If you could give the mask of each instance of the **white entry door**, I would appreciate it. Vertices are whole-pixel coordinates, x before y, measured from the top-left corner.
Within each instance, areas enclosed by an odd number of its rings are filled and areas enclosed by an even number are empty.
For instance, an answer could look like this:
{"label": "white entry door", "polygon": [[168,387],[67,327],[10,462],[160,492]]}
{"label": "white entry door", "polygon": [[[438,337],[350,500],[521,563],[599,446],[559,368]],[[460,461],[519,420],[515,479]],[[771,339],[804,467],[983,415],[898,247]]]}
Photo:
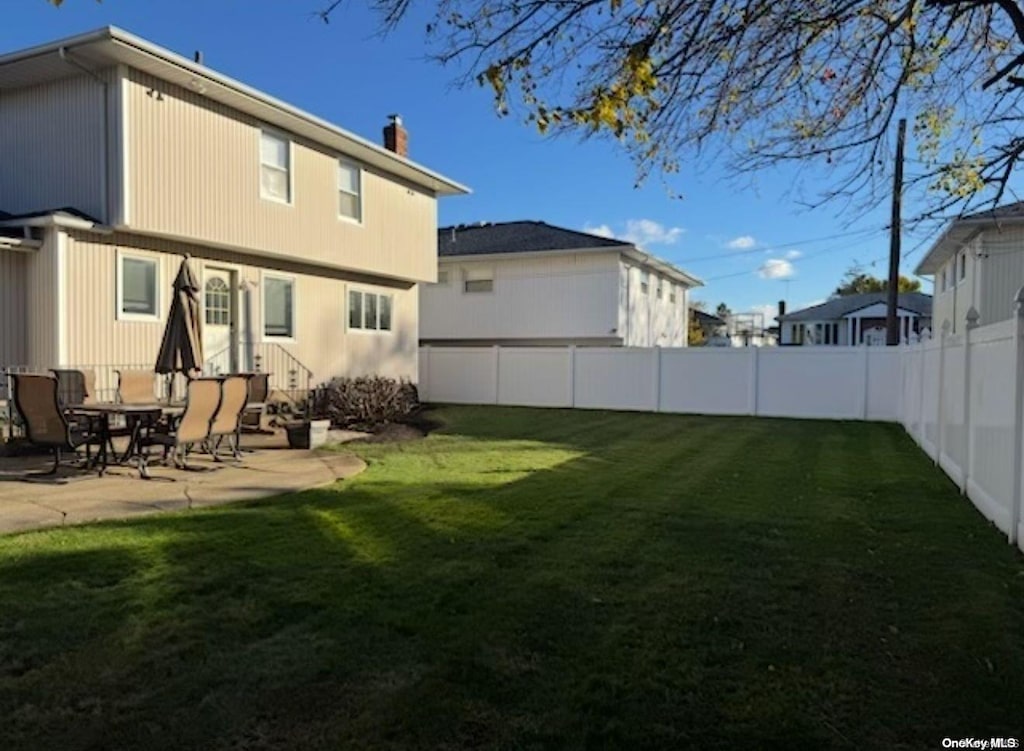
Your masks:
{"label": "white entry door", "polygon": [[203,293],[203,342],[207,373],[213,375],[224,373],[237,372],[238,343],[237,338],[237,316],[235,270],[207,266],[204,270]]}

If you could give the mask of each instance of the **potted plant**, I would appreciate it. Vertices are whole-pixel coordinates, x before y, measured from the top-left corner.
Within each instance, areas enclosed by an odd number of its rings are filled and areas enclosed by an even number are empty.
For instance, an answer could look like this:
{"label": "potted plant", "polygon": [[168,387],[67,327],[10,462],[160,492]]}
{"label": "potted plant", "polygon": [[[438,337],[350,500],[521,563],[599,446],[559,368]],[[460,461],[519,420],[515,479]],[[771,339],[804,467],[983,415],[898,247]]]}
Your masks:
{"label": "potted plant", "polygon": [[324,445],[327,441],[328,432],[332,423],[315,409],[316,399],[309,399],[304,412],[298,412],[293,414],[291,419],[284,421],[283,425],[286,431],[289,448],[300,449],[312,449]]}

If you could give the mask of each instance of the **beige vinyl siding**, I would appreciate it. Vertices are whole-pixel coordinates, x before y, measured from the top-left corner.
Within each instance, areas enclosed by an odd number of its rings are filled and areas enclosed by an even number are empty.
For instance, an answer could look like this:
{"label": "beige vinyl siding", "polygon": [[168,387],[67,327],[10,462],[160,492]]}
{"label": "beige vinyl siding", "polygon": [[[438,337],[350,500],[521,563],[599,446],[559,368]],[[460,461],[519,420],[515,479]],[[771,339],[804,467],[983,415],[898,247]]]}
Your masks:
{"label": "beige vinyl siding", "polygon": [[436,273],[436,197],[384,174],[364,169],[362,223],[339,218],[338,157],[343,156],[301,140],[292,139],[290,205],[260,198],[260,122],[209,100],[198,93],[131,70],[126,88],[128,120],[128,217],[133,230],[228,247],[401,279],[433,281]]}
{"label": "beige vinyl siding", "polygon": [[[99,82],[85,75],[40,85],[12,90],[0,90],[0,208],[12,214],[69,206],[105,220],[106,198],[109,181],[104,154],[105,143],[104,90]],[[104,73],[104,78],[114,81],[113,70]],[[116,133],[111,133],[111,150],[115,149]]]}
{"label": "beige vinyl siding", "polygon": [[1014,309],[1014,299],[1017,292],[1024,283],[1024,228],[1015,226],[997,230],[986,230],[982,236],[982,269],[978,297],[981,304],[979,308],[982,324],[998,322],[1012,317]]}
{"label": "beige vinyl siding", "polygon": [[[977,254],[980,247],[980,239],[975,239],[955,256],[951,257],[939,270],[934,279],[932,326],[938,335],[945,320],[951,321],[951,333],[961,333],[965,324],[967,312],[972,305],[980,309],[978,302],[978,285],[977,272],[979,265]],[[959,279],[958,255],[965,254],[966,260],[966,275],[963,281]],[[951,282],[947,289],[942,290],[942,275],[948,268]]]}
{"label": "beige vinyl siding", "polygon": [[[170,300],[171,285],[184,254],[191,253],[193,270],[201,277],[207,263],[237,270],[241,297],[239,311],[245,310],[244,295],[252,308],[249,320],[239,314],[240,340],[262,342],[262,283],[264,271],[283,273],[295,278],[295,340],[278,344],[312,371],[315,384],[339,375],[377,374],[415,379],[417,374],[418,298],[416,285],[346,274],[289,262],[271,262],[250,255],[122,233],[104,237],[76,231],[70,234],[67,248],[69,361],[78,364],[147,365],[155,361]],[[119,250],[135,253],[150,253],[159,260],[160,322],[117,320],[117,259]],[[347,332],[347,290],[351,286],[394,296],[393,329],[390,333]]]}
{"label": "beige vinyl siding", "polygon": [[45,234],[43,246],[29,257],[25,275],[25,294],[26,304],[31,306],[24,319],[25,331],[25,365],[44,370],[61,364],[59,336],[59,308],[58,291],[60,287],[59,243],[60,233],[49,229]]}
{"label": "beige vinyl siding", "polygon": [[26,364],[28,358],[25,321],[28,313],[26,291],[27,269],[35,254],[0,250],[0,367]]}

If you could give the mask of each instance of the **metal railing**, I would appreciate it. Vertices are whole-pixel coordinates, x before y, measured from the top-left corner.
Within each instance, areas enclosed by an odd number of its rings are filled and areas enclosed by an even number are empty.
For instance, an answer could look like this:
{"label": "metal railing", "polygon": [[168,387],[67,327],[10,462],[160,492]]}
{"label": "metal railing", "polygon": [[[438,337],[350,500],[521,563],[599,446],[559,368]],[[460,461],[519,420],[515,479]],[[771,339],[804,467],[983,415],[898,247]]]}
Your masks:
{"label": "metal railing", "polygon": [[306,412],[313,385],[313,372],[281,345],[275,343],[246,341],[241,343],[238,348],[232,347],[226,348],[207,358],[203,370],[204,375],[216,376],[228,373],[234,370],[268,374],[268,383],[270,394],[271,411],[278,410],[284,412]]}

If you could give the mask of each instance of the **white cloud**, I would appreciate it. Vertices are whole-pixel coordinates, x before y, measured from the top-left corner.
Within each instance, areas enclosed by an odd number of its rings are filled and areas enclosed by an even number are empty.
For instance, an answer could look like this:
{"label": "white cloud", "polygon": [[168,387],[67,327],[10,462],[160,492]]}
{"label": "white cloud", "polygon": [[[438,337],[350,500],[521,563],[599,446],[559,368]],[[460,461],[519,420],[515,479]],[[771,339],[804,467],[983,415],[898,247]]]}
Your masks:
{"label": "white cloud", "polygon": [[757,271],[758,275],[763,279],[785,279],[791,277],[796,273],[793,264],[787,260],[779,258],[773,258],[767,260]]}
{"label": "white cloud", "polygon": [[615,236],[610,226],[606,224],[594,226],[588,224],[584,226],[583,232],[606,238],[612,238]]}
{"label": "white cloud", "polygon": [[789,260],[794,260],[799,258],[802,256],[802,252],[798,250],[793,249],[786,252],[785,258]]}
{"label": "white cloud", "polygon": [[616,232],[608,224],[596,225],[585,225],[583,231],[592,234],[604,237],[614,237],[634,244],[641,247],[663,244],[672,244],[678,241],[686,231],[680,227],[670,227],[650,219],[630,219],[625,222],[624,231]]}
{"label": "white cloud", "polygon": [[[756,305],[751,308],[751,312],[763,315],[763,326],[767,328],[777,325],[775,319],[778,314],[778,308],[777,304],[764,304],[760,305]],[[757,325],[762,325],[759,320]]]}
{"label": "white cloud", "polygon": [[735,238],[726,243],[726,247],[733,250],[745,250],[753,248],[757,245],[756,239],[752,236],[748,235],[744,235]]}

